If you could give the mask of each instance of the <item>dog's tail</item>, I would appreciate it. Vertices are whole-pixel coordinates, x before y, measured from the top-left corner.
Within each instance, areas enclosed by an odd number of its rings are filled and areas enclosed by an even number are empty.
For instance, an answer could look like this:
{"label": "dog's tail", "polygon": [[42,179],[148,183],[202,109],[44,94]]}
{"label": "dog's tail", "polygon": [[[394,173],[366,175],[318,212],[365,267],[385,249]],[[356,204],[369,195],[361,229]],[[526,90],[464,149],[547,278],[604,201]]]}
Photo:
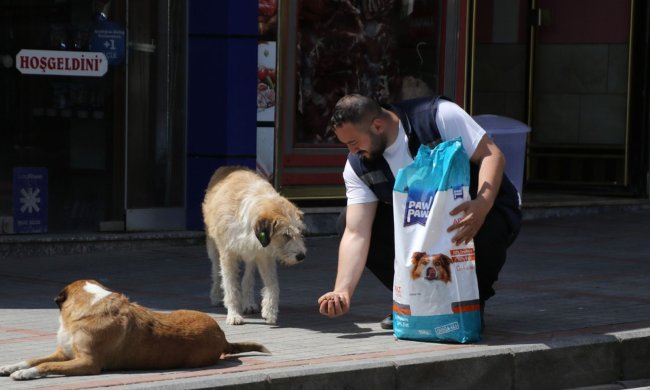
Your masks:
{"label": "dog's tail", "polygon": [[238,343],[229,343],[224,353],[229,354],[237,354],[246,352],[255,351],[265,353],[271,353],[267,348],[262,345],[258,343],[250,342],[240,342]]}

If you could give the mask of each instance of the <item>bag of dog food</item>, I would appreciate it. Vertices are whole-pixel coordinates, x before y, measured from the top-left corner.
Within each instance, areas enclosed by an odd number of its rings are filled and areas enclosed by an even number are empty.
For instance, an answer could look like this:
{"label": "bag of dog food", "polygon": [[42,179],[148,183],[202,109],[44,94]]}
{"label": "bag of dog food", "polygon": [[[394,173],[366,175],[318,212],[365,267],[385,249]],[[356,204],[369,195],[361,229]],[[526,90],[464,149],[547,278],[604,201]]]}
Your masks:
{"label": "bag of dog food", "polygon": [[479,341],[481,328],[479,294],[475,271],[475,254],[473,242],[457,246],[451,241],[455,232],[448,233],[447,229],[459,215],[451,216],[450,211],[463,202],[469,201],[469,161],[459,138],[441,143],[432,150],[425,145],[421,146],[413,163],[398,172],[393,192],[393,208],[395,232],[395,270],[393,296],[393,311],[394,333],[397,338],[423,341],[468,343]]}

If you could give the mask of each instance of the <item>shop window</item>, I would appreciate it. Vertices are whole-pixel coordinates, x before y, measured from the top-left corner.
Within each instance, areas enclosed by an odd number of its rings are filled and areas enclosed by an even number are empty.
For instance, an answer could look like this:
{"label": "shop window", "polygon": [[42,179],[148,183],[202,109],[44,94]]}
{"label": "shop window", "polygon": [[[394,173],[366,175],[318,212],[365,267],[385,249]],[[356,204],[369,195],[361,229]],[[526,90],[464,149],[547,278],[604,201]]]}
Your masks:
{"label": "shop window", "polygon": [[[184,84],[180,81],[184,72],[184,2],[159,1],[85,0],[46,1],[0,0],[0,156],[0,233],[97,231],[109,225],[109,229],[123,230],[126,208],[183,207],[184,162],[179,158],[184,150]],[[16,221],[16,217],[47,205],[49,209],[42,211],[43,229],[22,230]],[[26,178],[45,175],[40,189],[21,188],[16,171]],[[127,15],[140,18],[133,22],[132,38],[128,37],[129,23]],[[25,226],[39,222],[26,215]],[[30,207],[20,207],[27,200]]]}
{"label": "shop window", "polygon": [[[338,197],[342,194],[342,180],[341,173],[347,151],[331,134],[327,134],[327,126],[335,102],[347,93],[359,93],[373,98],[382,103],[438,94],[441,86],[439,76],[442,2],[426,0],[399,1],[395,0],[305,0],[296,2],[280,2],[277,30],[279,74],[278,106],[280,110],[275,114],[278,150],[276,184],[287,194],[295,198]],[[260,27],[272,32],[268,19],[261,19]]]}
{"label": "shop window", "polygon": [[437,1],[412,1],[406,2],[389,0],[331,1],[307,1],[300,2],[298,13],[298,42],[296,64],[297,91],[298,97],[296,143],[320,143],[334,141],[324,134],[333,106],[342,95],[355,92],[371,97],[383,103],[417,96],[432,95],[437,87],[437,20]]}
{"label": "shop window", "polygon": [[[0,128],[0,218],[14,218],[13,229],[5,222],[3,231],[21,233],[55,231],[96,230],[100,221],[106,219],[111,212],[112,180],[115,167],[114,128],[121,125],[116,119],[116,100],[111,97],[121,88],[120,63],[109,64],[105,54],[93,46],[93,39],[99,38],[95,32],[102,23],[119,20],[120,5],[109,6],[110,2],[82,0],[59,2],[44,2],[3,0],[0,9],[0,76],[3,87],[0,91],[0,117],[3,124]],[[30,188],[15,174],[21,169],[26,169],[24,177],[30,177],[30,169],[41,172],[47,177],[41,188]],[[28,209],[20,207],[25,193],[37,193]],[[37,210],[41,212],[38,218],[33,217]]]}
{"label": "shop window", "polygon": [[437,51],[438,47],[437,30],[438,9],[436,1],[414,1],[406,2],[389,0],[333,1],[300,1],[298,13],[298,41],[296,49],[297,79],[297,127],[295,137],[297,143],[315,144],[334,141],[323,135],[333,107],[339,98],[348,93],[359,93],[383,103],[431,94],[437,87]]}

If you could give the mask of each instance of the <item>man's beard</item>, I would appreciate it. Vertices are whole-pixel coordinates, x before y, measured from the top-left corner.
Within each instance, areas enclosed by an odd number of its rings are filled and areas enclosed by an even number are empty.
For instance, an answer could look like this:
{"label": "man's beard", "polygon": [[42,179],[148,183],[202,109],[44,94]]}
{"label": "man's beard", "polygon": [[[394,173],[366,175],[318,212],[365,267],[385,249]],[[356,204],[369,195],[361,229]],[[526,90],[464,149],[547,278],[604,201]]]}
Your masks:
{"label": "man's beard", "polygon": [[385,134],[371,134],[371,142],[370,147],[368,151],[368,156],[361,154],[362,160],[366,162],[374,162],[380,158],[381,158],[386,148],[388,143],[387,138]]}

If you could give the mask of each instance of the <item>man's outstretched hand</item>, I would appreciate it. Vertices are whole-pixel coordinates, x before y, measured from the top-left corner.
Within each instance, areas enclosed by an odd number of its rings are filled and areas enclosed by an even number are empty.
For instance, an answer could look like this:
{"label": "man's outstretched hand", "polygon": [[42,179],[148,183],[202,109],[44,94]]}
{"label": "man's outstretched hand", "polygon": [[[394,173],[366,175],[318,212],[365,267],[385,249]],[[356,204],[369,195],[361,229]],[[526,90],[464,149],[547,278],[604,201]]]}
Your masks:
{"label": "man's outstretched hand", "polygon": [[340,292],[328,292],[322,296],[318,299],[319,309],[320,313],[331,318],[337,317],[347,313],[350,307],[350,299],[348,294]]}

